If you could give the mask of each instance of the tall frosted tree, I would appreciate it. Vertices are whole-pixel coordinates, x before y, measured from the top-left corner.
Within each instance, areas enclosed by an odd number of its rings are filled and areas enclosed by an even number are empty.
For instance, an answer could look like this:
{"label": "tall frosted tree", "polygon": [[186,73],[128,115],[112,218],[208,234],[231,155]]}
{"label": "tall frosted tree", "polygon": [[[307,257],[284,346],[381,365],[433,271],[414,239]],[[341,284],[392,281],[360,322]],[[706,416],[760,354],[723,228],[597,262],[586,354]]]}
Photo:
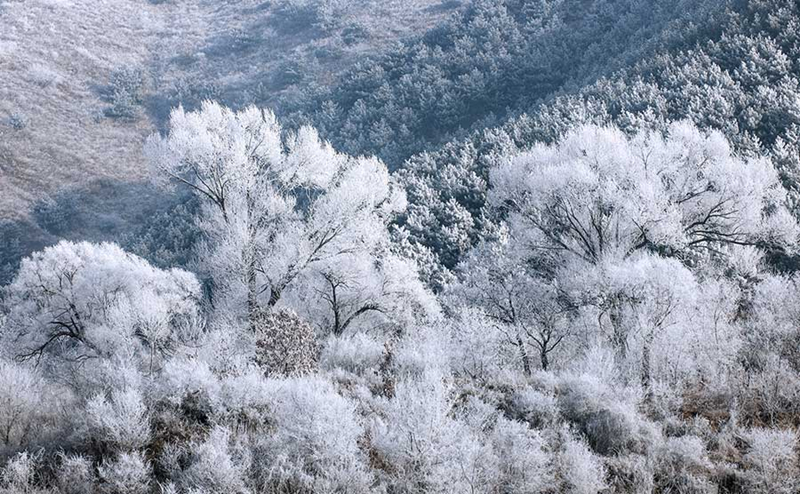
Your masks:
{"label": "tall frosted tree", "polygon": [[572,332],[571,316],[574,309],[562,298],[558,285],[530,268],[525,253],[505,234],[496,242],[480,244],[458,266],[458,282],[449,287],[447,294],[457,305],[477,306],[493,321],[507,343],[517,348],[524,374],[531,375],[532,364],[529,348],[535,349],[542,369],[548,370],[553,353]]}
{"label": "tall frosted tree", "polygon": [[[237,112],[207,101],[199,111],[188,113],[180,108],[172,112],[168,135],[151,137],[147,147],[151,163],[158,177],[190,187],[205,202],[198,224],[206,240],[200,251],[200,263],[212,276],[215,306],[239,315],[244,300],[249,324],[260,307],[272,308],[282,299],[287,290],[316,274],[329,281],[323,285],[334,316],[333,332],[341,332],[343,328],[340,299],[347,288],[357,289],[361,279],[345,284],[339,281],[348,278],[347,267],[354,259],[361,263],[373,263],[388,241],[387,226],[395,214],[405,208],[405,194],[393,182],[385,166],[376,159],[350,157],[336,152],[309,127],[285,134],[272,112],[252,107]],[[349,309],[346,318],[382,309],[371,299]]]}

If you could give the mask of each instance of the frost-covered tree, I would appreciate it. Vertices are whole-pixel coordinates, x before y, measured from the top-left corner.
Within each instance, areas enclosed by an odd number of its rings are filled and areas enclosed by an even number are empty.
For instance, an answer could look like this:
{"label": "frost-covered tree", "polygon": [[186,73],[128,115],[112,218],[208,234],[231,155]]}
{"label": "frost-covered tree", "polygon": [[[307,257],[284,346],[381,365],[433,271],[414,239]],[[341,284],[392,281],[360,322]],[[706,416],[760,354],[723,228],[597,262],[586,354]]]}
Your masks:
{"label": "frost-covered tree", "polygon": [[[181,269],[163,270],[154,267],[141,258],[127,253],[114,244],[75,243],[63,241],[24,260],[16,277],[6,288],[7,303],[10,310],[3,335],[4,351],[20,361],[32,360],[43,365],[51,377],[73,384],[73,374],[90,370],[82,364],[92,361],[130,362],[142,372],[151,373],[157,370],[163,358],[168,356],[184,343],[199,319],[200,284],[194,275]],[[122,369],[118,368],[113,371],[119,375]]]}
{"label": "frost-covered tree", "polygon": [[[730,360],[733,352],[724,352],[697,332],[697,324],[707,324],[732,342],[731,322],[735,317],[738,291],[720,278],[727,276],[747,289],[757,277],[757,260],[766,246],[793,250],[799,228],[786,207],[786,194],[772,165],[767,160],[738,158],[719,133],[702,133],[689,123],[676,123],[664,135],[645,131],[629,138],[616,129],[586,125],[575,129],[554,145],[536,144],[531,150],[498,162],[490,171],[489,201],[507,219],[498,241],[479,244],[458,266],[459,281],[448,292],[456,304],[477,307],[495,321],[508,343],[518,348],[523,370],[529,374],[531,368],[528,347],[537,350],[542,368],[548,369],[551,354],[568,336],[575,335],[578,343],[590,344],[599,335],[616,350],[618,366],[637,367],[642,386],[650,393],[656,370],[677,379],[687,368],[708,370],[700,351]],[[684,356],[667,365],[652,356],[656,346]]]}
{"label": "frost-covered tree", "polygon": [[[385,248],[388,240],[387,225],[395,213],[405,208],[405,194],[391,179],[385,166],[377,159],[349,157],[336,152],[309,127],[284,135],[272,112],[252,107],[236,112],[207,101],[198,112],[188,113],[179,108],[172,113],[167,137],[152,137],[148,145],[148,153],[158,176],[188,186],[206,201],[198,225],[206,237],[205,247],[201,249],[199,262],[212,276],[216,306],[229,305],[236,315],[245,301],[249,321],[260,306],[271,308],[279,302],[285,293],[313,270],[330,279],[324,292],[334,316],[333,332],[341,332],[348,318],[385,307],[369,299],[353,304],[344,316],[340,295],[345,290],[361,291],[361,284],[374,282],[349,272],[376,260],[377,252]],[[346,258],[359,260],[348,266]]]}
{"label": "frost-covered tree", "polygon": [[724,244],[751,245],[774,244],[788,246],[797,240],[798,226],[785,206],[786,193],[773,166],[766,159],[743,159],[734,154],[724,137],[718,132],[703,133],[690,123],[680,122],[670,126],[666,134],[642,132],[631,138],[612,128],[587,125],[577,128],[553,146],[537,144],[529,151],[491,171],[490,202],[509,211],[508,221],[514,235],[534,252],[550,258],[563,259],[577,258],[593,265],[610,256],[623,259],[638,250],[651,250],[670,255],[692,250],[713,250]]}
{"label": "frost-covered tree", "polygon": [[324,379],[311,376],[303,378],[268,380],[264,389],[269,397],[270,422],[274,427],[274,431],[257,439],[255,450],[258,460],[254,468],[264,490],[282,492],[370,492],[374,476],[367,468],[367,458],[360,446],[364,436],[364,425],[356,413],[354,403],[337,393],[332,384]]}
{"label": "frost-covered tree", "polygon": [[504,235],[498,242],[479,245],[458,267],[459,282],[453,285],[448,292],[456,304],[465,304],[479,308],[495,322],[494,326],[503,336],[506,342],[517,348],[524,373],[530,376],[532,367],[528,348],[534,349],[539,359],[542,370],[548,370],[552,354],[571,332],[570,318],[573,307],[570,301],[564,297],[558,285],[528,264],[525,251]]}
{"label": "frost-covered tree", "polygon": [[798,311],[800,280],[796,274],[792,277],[778,276],[769,276],[756,286],[749,307],[748,317],[745,321],[739,358],[746,376],[745,385],[742,390],[749,398],[749,415],[754,415],[753,419],[775,423],[793,419],[800,414],[800,383],[798,376],[800,369],[800,331],[797,326],[800,319]]}
{"label": "frost-covered tree", "polygon": [[438,316],[440,304],[419,279],[417,264],[412,260],[395,253],[389,246],[388,235],[371,253],[372,257],[366,257],[367,252],[345,254],[320,264],[301,278],[298,288],[287,294],[286,303],[317,325],[321,332],[338,336],[365,326],[402,326],[412,324],[416,321]]}
{"label": "frost-covered tree", "polygon": [[590,267],[581,265],[579,270],[565,269],[558,275],[562,287],[574,304],[581,307],[591,307],[590,313],[596,321],[598,332],[609,340],[617,353],[618,362],[623,364],[629,357],[628,350],[635,338],[639,350],[641,383],[646,392],[651,392],[653,352],[660,336],[675,325],[680,326],[675,338],[680,339],[686,337],[681,331],[686,329],[696,301],[701,299],[697,281],[693,274],[677,260],[664,258],[650,254],[638,254],[622,262],[604,261],[598,265]]}
{"label": "frost-covered tree", "polygon": [[746,487],[749,491],[757,493],[787,493],[795,491],[800,487],[800,466],[798,462],[796,453],[798,444],[797,433],[792,430],[770,429],[753,429],[743,434],[748,444],[748,452],[744,455],[743,462],[748,469],[744,477]]}
{"label": "frost-covered tree", "polygon": [[449,389],[451,383],[438,372],[428,370],[423,375],[398,382],[395,397],[385,403],[370,432],[370,453],[386,466],[387,483],[392,490],[415,493],[456,491],[463,492],[490,490],[499,465],[495,456],[486,444],[481,444],[463,423],[453,418]]}
{"label": "frost-covered tree", "polygon": [[791,277],[779,276],[768,277],[761,283],[756,288],[752,302],[751,311],[753,316],[750,321],[755,330],[751,338],[760,352],[780,351],[793,367],[800,370],[800,349],[797,345],[800,339],[800,278],[796,275]]}
{"label": "frost-covered tree", "polygon": [[[566,308],[595,307],[599,333],[606,334],[617,349],[620,362],[627,358],[628,337],[638,335],[641,345],[642,382],[649,388],[651,347],[660,332],[678,323],[684,311],[697,310],[687,303],[698,296],[694,276],[679,262],[661,258],[673,256],[689,266],[735,263],[732,247],[757,249],[768,246],[793,249],[799,228],[786,207],[786,195],[774,167],[765,159],[742,159],[732,152],[726,140],[718,133],[704,133],[686,122],[671,125],[666,135],[644,131],[630,138],[612,128],[587,125],[576,128],[554,145],[537,144],[529,151],[495,166],[490,172],[492,187],[488,196],[493,206],[506,214],[508,233],[507,246],[488,255],[478,250],[461,266],[461,286],[471,288],[462,295],[508,322],[519,319],[527,311],[535,317],[555,317]],[[555,345],[569,329],[568,323],[561,330],[535,336],[541,352],[546,356],[548,339]],[[551,308],[537,307],[549,299],[529,286],[531,278],[552,287]],[[553,322],[538,326],[557,328]]]}

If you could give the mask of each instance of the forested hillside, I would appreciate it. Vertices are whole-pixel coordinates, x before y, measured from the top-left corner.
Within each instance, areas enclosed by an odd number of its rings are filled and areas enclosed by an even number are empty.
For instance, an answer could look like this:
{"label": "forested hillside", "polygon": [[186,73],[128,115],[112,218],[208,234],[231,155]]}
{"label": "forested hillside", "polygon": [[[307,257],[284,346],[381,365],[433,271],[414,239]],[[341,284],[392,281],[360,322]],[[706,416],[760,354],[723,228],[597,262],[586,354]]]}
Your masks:
{"label": "forested hillside", "polygon": [[596,493],[799,493],[800,489],[800,155],[800,6],[788,0],[464,0],[448,1],[334,0],[86,2],[32,0],[0,3],[0,70],[0,119],[0,185],[7,185],[0,217],[0,493]]}
{"label": "forested hillside", "polygon": [[[485,208],[489,167],[499,155],[513,153],[526,148],[533,142],[551,142],[575,124],[587,122],[602,124],[612,123],[629,133],[642,129],[664,129],[670,121],[689,119],[700,127],[721,130],[739,152],[746,154],[765,154],[772,158],[790,195],[793,210],[796,200],[798,159],[795,145],[798,138],[798,83],[797,6],[789,2],[716,2],[716,7],[701,8],[708,16],[675,21],[665,35],[676,48],[666,49],[667,43],[625,68],[609,74],[577,90],[566,90],[547,98],[500,125],[472,132],[469,137],[453,140],[433,151],[416,155],[402,165],[400,174],[409,191],[410,207],[404,223],[415,242],[433,250],[438,264],[453,268],[464,252],[485,236],[494,236],[496,221]],[[794,264],[781,253],[773,253],[782,267],[793,269]],[[675,41],[681,32],[688,33],[683,41]]]}
{"label": "forested hillside", "polygon": [[540,101],[560,92],[574,90],[656,53],[686,47],[718,35],[721,14],[725,11],[726,2],[688,2],[675,0],[653,3],[633,0],[568,2],[560,0],[471,2],[462,12],[416,39],[405,42],[399,50],[358,64],[344,74],[338,83],[317,88],[304,98],[300,111],[346,152],[355,153],[375,153],[395,168],[411,155],[430,148],[472,127],[483,128],[529,108]]}

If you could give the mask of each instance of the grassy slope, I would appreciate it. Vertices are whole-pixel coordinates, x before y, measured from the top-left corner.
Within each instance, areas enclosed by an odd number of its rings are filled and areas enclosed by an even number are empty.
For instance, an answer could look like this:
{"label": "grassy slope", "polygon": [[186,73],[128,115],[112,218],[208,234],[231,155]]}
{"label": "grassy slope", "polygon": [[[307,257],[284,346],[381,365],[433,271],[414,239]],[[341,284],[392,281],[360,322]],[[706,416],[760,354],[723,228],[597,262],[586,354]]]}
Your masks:
{"label": "grassy slope", "polygon": [[[112,70],[123,65],[138,65],[147,60],[154,42],[162,36],[173,36],[179,27],[169,22],[170,10],[141,1],[121,0],[27,0],[23,2],[5,2],[1,15],[0,50],[0,118],[3,122],[0,144],[0,188],[6,192],[0,198],[0,217],[23,215],[29,202],[58,189],[100,177],[124,180],[142,179],[144,172],[141,154],[141,142],[153,129],[145,119],[122,123],[102,116],[106,104],[101,98],[102,88]],[[7,124],[7,118],[14,113],[22,115],[28,123],[23,130],[15,130]]]}
{"label": "grassy slope", "polygon": [[[327,33],[308,28],[288,33],[277,28],[271,20],[271,3],[253,0],[230,1],[214,0],[174,1],[153,4],[145,0],[0,0],[0,179],[0,219],[24,218],[33,202],[60,189],[84,185],[100,178],[133,183],[147,178],[141,150],[143,139],[155,130],[170,101],[161,104],[160,111],[143,111],[132,122],[106,118],[102,111],[109,106],[102,96],[110,74],[121,66],[135,66],[145,69],[147,98],[166,93],[181,79],[210,80],[222,88],[220,96],[233,102],[247,102],[246,92],[262,91],[258,100],[270,102],[278,91],[294,91],[294,87],[269,84],[271,73],[288,63],[300,63],[307,72],[305,80],[327,81],[362,55],[377,51],[399,38],[424,29],[446,14],[449,9],[437,9],[438,0],[369,0],[355,3],[341,24]],[[341,42],[342,31],[355,24],[367,29],[367,37],[350,44]],[[13,115],[22,116],[27,126],[17,131],[10,123]],[[333,49],[335,56],[319,59],[320,47]]]}

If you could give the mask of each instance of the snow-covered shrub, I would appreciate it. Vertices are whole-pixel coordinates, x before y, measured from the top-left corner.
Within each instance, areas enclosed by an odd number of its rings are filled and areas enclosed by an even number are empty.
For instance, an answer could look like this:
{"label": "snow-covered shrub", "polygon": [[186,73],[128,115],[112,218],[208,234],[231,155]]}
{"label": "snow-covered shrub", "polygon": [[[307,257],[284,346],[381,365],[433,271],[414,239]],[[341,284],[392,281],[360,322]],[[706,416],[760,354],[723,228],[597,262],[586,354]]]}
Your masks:
{"label": "snow-covered shrub", "polygon": [[393,348],[393,365],[395,373],[399,376],[421,376],[428,372],[439,372],[447,367],[449,362],[448,347],[448,337],[446,329],[442,326],[420,326],[406,329],[401,338]]}
{"label": "snow-covered shrub", "polygon": [[35,370],[25,366],[0,360],[0,445],[9,446],[20,446],[24,442],[28,444],[40,438],[48,432],[57,428],[64,417],[58,411],[66,396],[65,390],[57,390],[43,379]]}
{"label": "snow-covered shrub", "polygon": [[113,450],[130,451],[142,448],[150,442],[150,413],[139,391],[134,389],[114,390],[108,398],[102,395],[96,395],[87,403],[85,416],[86,430],[88,437],[98,442],[102,446]]}
{"label": "snow-covered shrub", "polygon": [[64,494],[83,494],[91,491],[95,478],[93,466],[90,459],[81,455],[65,454],[63,453],[59,455],[60,463],[55,475],[55,483],[58,489]]}
{"label": "snow-covered shrub", "polygon": [[450,416],[456,420],[455,425],[462,430],[462,436],[458,440],[458,446],[462,451],[461,457],[456,459],[456,464],[462,475],[461,480],[455,485],[468,487],[470,491],[488,492],[504,484],[512,484],[521,479],[515,476],[517,472],[513,464],[504,469],[504,459],[501,455],[511,452],[520,452],[514,449],[525,441],[506,432],[504,426],[507,421],[501,417],[499,411],[493,406],[474,396],[463,396],[456,402]]}
{"label": "snow-covered shrub", "polygon": [[263,370],[266,375],[273,376],[288,376],[301,375],[313,372],[318,367],[319,351],[315,333],[312,326],[298,317],[292,312],[283,309],[278,311],[261,310],[255,316],[254,324],[256,336],[256,362]]}
{"label": "snow-covered shrub", "polygon": [[269,382],[257,369],[253,369],[249,372],[223,378],[220,382],[220,391],[219,406],[215,413],[219,420],[234,421],[252,428],[266,425],[270,420],[268,409],[272,399]]}
{"label": "snow-covered shrub", "polygon": [[131,119],[136,116],[137,111],[137,107],[142,101],[144,86],[144,72],[139,67],[123,66],[116,70],[110,75],[107,93],[107,99],[112,105],[104,111],[106,115],[114,118]]}
{"label": "snow-covered shrub", "polygon": [[563,491],[575,494],[595,494],[606,488],[605,477],[606,471],[600,457],[593,453],[585,442],[573,436],[571,431],[566,429],[561,433],[564,437],[564,442],[557,456],[557,468],[563,483]]}
{"label": "snow-covered shrub", "polygon": [[189,465],[179,473],[175,483],[184,491],[196,490],[212,494],[225,494],[246,492],[246,474],[251,462],[249,451],[236,442],[236,438],[227,428],[220,426],[214,426],[204,440],[194,442],[186,446],[184,462]]}
{"label": "snow-covered shrub", "polygon": [[[153,434],[151,452],[155,459],[155,468],[167,471],[171,469],[173,465],[164,465],[174,459],[176,463],[181,455],[180,449],[189,441],[204,437],[209,426],[228,417],[220,379],[211,371],[206,363],[200,359],[176,358],[167,362],[157,379],[153,381],[149,389],[149,397],[152,403],[152,414],[151,419]],[[177,453],[174,457],[170,456],[170,452]]]}
{"label": "snow-covered shrub", "polygon": [[28,75],[29,79],[40,87],[45,88],[62,83],[64,78],[57,68],[50,65],[45,65],[38,63],[30,65]]}
{"label": "snow-covered shrub", "polygon": [[581,357],[570,363],[569,370],[573,375],[591,375],[601,383],[610,383],[619,384],[620,379],[619,363],[615,361],[614,350],[608,346],[595,341],[584,353]]}
{"label": "snow-covered shrub", "polygon": [[[429,370],[418,376],[406,376],[397,383],[394,397],[384,403],[381,412],[370,428],[370,456],[373,463],[377,465],[381,476],[390,489],[405,492],[469,492],[473,481],[472,468],[480,464],[481,446],[465,424],[453,419],[450,414],[453,405],[452,386],[442,374],[433,370]],[[462,451],[469,451],[469,456],[463,456]]]}
{"label": "snow-covered shrub", "polygon": [[100,491],[104,494],[147,494],[150,488],[151,478],[151,468],[141,452],[120,453],[114,460],[105,459],[98,469],[98,475],[100,479]]}
{"label": "snow-covered shrub", "polygon": [[366,459],[359,448],[359,441],[364,433],[364,428],[355,414],[355,405],[337,393],[332,384],[320,377],[309,377],[267,380],[265,394],[270,397],[268,405],[271,431],[258,436],[254,451],[256,479],[257,484],[266,491],[355,492],[367,492],[373,479],[366,467]]}
{"label": "snow-covered shrub", "polygon": [[709,493],[715,492],[713,485],[709,482],[712,466],[707,456],[704,444],[700,438],[688,436],[668,438],[656,451],[657,459],[655,481],[657,488],[662,492]]}
{"label": "snow-covered shrub", "polygon": [[607,480],[610,492],[631,493],[647,493],[654,492],[654,466],[652,461],[645,456],[637,454],[629,454],[610,457],[603,459],[607,469]]}
{"label": "snow-covered shrub", "polygon": [[547,394],[532,387],[526,387],[521,390],[517,391],[511,395],[508,406],[509,412],[515,419],[523,421],[527,423],[533,428],[538,429],[542,429],[555,424],[559,419],[559,414],[558,403],[554,396]]}
{"label": "snow-covered shrub", "polygon": [[544,448],[545,444],[539,433],[532,430],[525,424],[500,418],[495,425],[492,435],[492,439],[499,457],[499,467],[501,475],[501,492],[538,493],[548,492],[555,481],[551,466],[551,458]]}
{"label": "snow-covered shrub", "polygon": [[[211,371],[206,363],[198,359],[181,359],[173,359],[165,365],[159,380],[152,386],[150,396],[154,402],[153,418],[154,442],[160,448],[173,448],[179,446],[173,442],[202,437],[210,424],[227,424],[252,430],[265,427],[270,419],[267,413],[267,408],[270,398],[265,379],[259,370],[253,367],[249,372],[219,377]],[[167,457],[157,451],[160,465]]]}
{"label": "snow-covered shrub", "polygon": [[180,476],[183,468],[187,468],[187,444],[177,441],[171,442],[166,442],[157,449],[152,450],[153,462],[153,470],[163,479],[169,479],[170,483],[174,485],[174,483]]}
{"label": "snow-covered shrub", "polygon": [[14,112],[8,119],[8,123],[13,130],[20,131],[24,129],[28,126],[28,118],[23,114],[19,112]]}
{"label": "snow-covered shrub", "polygon": [[633,403],[615,400],[615,395],[602,382],[591,376],[584,375],[580,376],[568,376],[562,380],[559,386],[558,403],[562,416],[584,434],[593,450],[603,455],[625,454],[630,452],[645,453],[658,437],[658,432],[638,414]]}
{"label": "snow-covered shrub", "polygon": [[167,362],[151,388],[150,396],[155,402],[164,401],[176,406],[182,405],[191,396],[209,412],[219,407],[220,403],[220,390],[221,386],[218,378],[209,367],[207,363],[199,359],[176,358]]}
{"label": "snow-covered shrub", "polygon": [[332,336],[327,339],[320,356],[320,367],[325,370],[342,369],[357,375],[363,375],[369,371],[377,371],[383,358],[384,344],[372,336],[362,333],[357,333],[352,335],[338,337]]}
{"label": "snow-covered shrub", "polygon": [[800,486],[800,466],[798,462],[798,444],[797,433],[791,430],[769,429],[753,429],[743,434],[747,444],[747,451],[742,459],[746,470],[744,476],[748,492],[757,493],[794,493]]}
{"label": "snow-covered shrub", "polygon": [[187,354],[187,358],[192,358],[204,363],[212,373],[218,376],[236,375],[248,372],[254,365],[256,345],[254,332],[245,330],[241,320],[233,317],[221,317],[217,313],[209,323],[207,329],[198,340],[199,347],[192,352]]}
{"label": "snow-covered shrub", "polygon": [[601,454],[609,455],[636,449],[639,449],[636,440],[634,427],[636,426],[623,411],[608,409],[600,409],[588,413],[580,424],[594,450]]}
{"label": "snow-covered shrub", "polygon": [[20,494],[37,492],[36,485],[37,480],[36,476],[41,467],[42,451],[34,453],[24,452],[19,453],[10,459],[0,473],[0,493],[6,494]]}

